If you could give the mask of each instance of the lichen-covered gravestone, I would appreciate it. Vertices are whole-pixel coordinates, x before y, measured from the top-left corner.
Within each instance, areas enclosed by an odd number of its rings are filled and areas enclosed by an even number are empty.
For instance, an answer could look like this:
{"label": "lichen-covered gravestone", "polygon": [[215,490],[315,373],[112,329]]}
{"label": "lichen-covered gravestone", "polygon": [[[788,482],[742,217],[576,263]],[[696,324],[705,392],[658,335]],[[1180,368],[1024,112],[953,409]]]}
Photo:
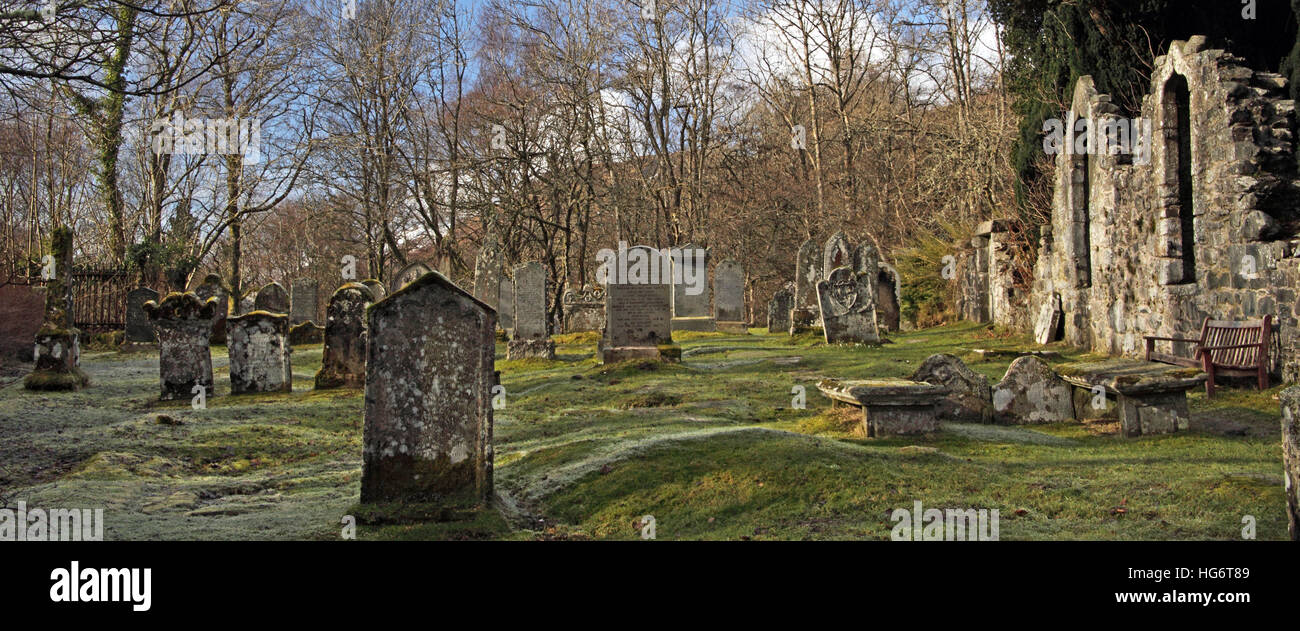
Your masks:
{"label": "lichen-covered gravestone", "polygon": [[768,305],[768,316],[767,325],[769,333],[788,332],[790,328],[790,317],[794,302],[794,287],[792,283],[788,283],[775,293]]}
{"label": "lichen-covered gravestone", "polygon": [[678,330],[711,332],[716,330],[715,320],[710,311],[710,290],[708,280],[709,250],[689,244],[678,249],[679,255],[673,259],[672,330]]}
{"label": "lichen-covered gravestone", "polygon": [[210,340],[210,344],[226,344],[226,329],[225,322],[230,313],[230,302],[229,293],[225,288],[219,276],[215,274],[208,274],[203,283],[194,292],[202,302],[215,298],[217,303],[212,322],[212,334]]}
{"label": "lichen-covered gravestone", "polygon": [[507,278],[503,277],[500,281],[498,296],[498,319],[500,328],[505,331],[508,335],[513,335],[513,331],[515,327],[515,319],[514,314],[515,304],[515,279]]}
{"label": "lichen-covered gravestone", "polygon": [[24,387],[33,390],[77,390],[89,384],[88,376],[79,368],[80,346],[80,331],[73,326],[70,287],[68,275],[72,268],[73,234],[71,228],[61,227],[53,230],[51,237],[51,256],[45,263],[43,273],[46,277],[45,309],[43,321],[35,336],[34,359],[34,370],[24,378]]}
{"label": "lichen-covered gravestone", "polygon": [[279,314],[262,311],[256,311],[227,319],[227,342],[230,364],[231,394],[270,392],[288,392],[292,390],[291,347],[288,338],[290,317],[286,314]]}
{"label": "lichen-covered gravestone", "polygon": [[315,378],[315,388],[320,389],[343,387],[360,387],[364,385],[367,338],[365,314],[366,308],[372,302],[370,290],[360,283],[348,283],[334,292],[330,299],[327,309],[322,366]]}
{"label": "lichen-covered gravestone", "polygon": [[604,327],[604,306],[605,298],[603,289],[587,285],[580,289],[567,289],[562,298],[564,313],[564,333],[570,333],[584,331],[602,331]]}
{"label": "lichen-covered gravestone", "polygon": [[745,275],[743,267],[733,260],[725,260],[718,264],[714,272],[715,314],[718,330],[736,334],[748,334],[748,327],[744,313],[744,289]]}
{"label": "lichen-covered gravestone", "polygon": [[1300,386],[1285,389],[1280,395],[1283,413],[1281,422],[1284,483],[1290,536],[1293,541],[1300,541]]}
{"label": "lichen-covered gravestone", "polygon": [[540,263],[535,261],[513,268],[514,285],[514,328],[507,346],[507,359],[533,358],[554,359],[555,345],[547,333],[547,315],[546,272]]}
{"label": "lichen-covered gravestone", "polygon": [[420,262],[412,262],[407,265],[395,275],[391,279],[389,287],[390,291],[396,291],[432,270],[429,266]]}
{"label": "lichen-covered gravestone", "polygon": [[[603,363],[609,363],[633,359],[680,360],[680,348],[673,344],[671,334],[671,283],[653,282],[647,275],[629,273],[627,278],[610,278],[606,290],[606,322],[600,348]],[[655,249],[643,246],[629,248],[628,260],[643,261],[655,266],[661,253]],[[646,268],[629,265],[629,270],[638,269],[644,272]]]}
{"label": "lichen-covered gravestone", "polygon": [[913,381],[945,386],[949,392],[936,406],[936,413],[939,419],[960,422],[989,423],[993,421],[992,391],[986,377],[972,370],[956,357],[948,354],[938,354],[928,357],[916,371],[908,378]]}
{"label": "lichen-covered gravestone", "polygon": [[473,295],[494,310],[498,309],[499,302],[499,289],[504,267],[500,244],[495,236],[489,236],[483,241],[475,261]]}
{"label": "lichen-covered gravestone", "polygon": [[217,308],[217,300],[201,301],[195,293],[172,293],[160,303],[146,303],[144,308],[157,333],[159,347],[161,400],[189,399],[194,396],[196,386],[202,386],[205,399],[214,396],[210,341],[212,319]]}
{"label": "lichen-covered gravestone", "polygon": [[899,331],[902,325],[901,308],[899,301],[900,287],[899,278],[896,270],[892,267],[883,263],[878,263],[878,267],[876,287],[876,305],[878,322],[883,330],[893,332]]}
{"label": "lichen-covered gravestone", "polygon": [[288,292],[277,282],[272,282],[261,288],[256,295],[254,305],[254,311],[266,311],[271,313],[288,314],[290,310],[290,302]]}
{"label": "lichen-covered gravestone", "polygon": [[385,298],[388,293],[383,284],[377,280],[373,279],[362,280],[361,284],[366,287],[370,294],[370,298],[372,302],[376,302]]}
{"label": "lichen-covered gravestone", "polygon": [[366,367],[363,469],[361,502],[455,502],[459,499],[485,500],[492,494],[492,391],[498,380],[494,369],[495,311],[439,274],[431,272],[374,305],[367,311],[369,339]]}
{"label": "lichen-covered gravestone", "polygon": [[290,326],[306,322],[317,322],[319,287],[319,283],[315,279],[301,278],[293,281],[291,286],[292,292],[291,299]]}
{"label": "lichen-covered gravestone", "polygon": [[155,342],[156,338],[153,328],[143,308],[144,304],[151,301],[156,302],[159,297],[158,292],[150,288],[140,287],[128,292],[126,302],[124,339],[125,343],[141,343],[146,344]]}
{"label": "lichen-covered gravestone", "polygon": [[828,279],[831,273],[839,267],[854,266],[853,252],[847,236],[842,231],[838,231],[826,241],[823,249],[821,269],[823,274],[823,280]]}
{"label": "lichen-covered gravestone", "polygon": [[1075,419],[1072,386],[1060,378],[1043,359],[1032,356],[1023,356],[1013,361],[1001,381],[993,387],[992,398],[996,422],[1004,424],[1020,424],[1053,423]]}
{"label": "lichen-covered gravestone", "polygon": [[810,238],[801,245],[797,257],[794,304],[791,316],[790,335],[808,330],[816,325],[819,318],[817,289],[816,284],[822,280],[823,273],[821,267],[821,248],[815,240]]}
{"label": "lichen-covered gravestone", "polygon": [[847,342],[876,344],[880,342],[874,302],[874,291],[868,275],[855,273],[851,267],[841,267],[832,271],[828,279],[817,284],[824,338],[827,343]]}

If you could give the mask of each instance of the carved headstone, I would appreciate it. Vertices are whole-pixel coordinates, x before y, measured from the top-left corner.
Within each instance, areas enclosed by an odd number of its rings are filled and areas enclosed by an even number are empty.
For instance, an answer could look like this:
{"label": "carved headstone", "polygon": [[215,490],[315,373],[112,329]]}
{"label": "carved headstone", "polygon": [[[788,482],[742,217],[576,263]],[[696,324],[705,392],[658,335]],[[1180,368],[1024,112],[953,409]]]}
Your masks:
{"label": "carved headstone", "polygon": [[876,293],[876,306],[878,323],[884,331],[897,332],[901,327],[901,307],[899,301],[900,285],[896,270],[891,266],[881,263],[878,266],[877,282],[875,283]]}
{"label": "carved headstone", "polygon": [[393,276],[390,282],[389,290],[394,292],[433,270],[427,265],[420,262],[412,262],[405,266],[397,274]]}
{"label": "carved headstone", "polygon": [[232,394],[267,392],[288,392],[292,390],[291,349],[288,337],[290,317],[286,314],[278,314],[262,311],[255,311],[250,313],[227,319],[227,343],[230,362],[229,367]]}
{"label": "carved headstone", "polygon": [[156,339],[153,328],[143,307],[146,302],[157,301],[159,297],[158,292],[150,288],[144,287],[139,287],[127,293],[125,321],[124,341],[128,343],[154,343]]}
{"label": "carved headstone", "polygon": [[33,390],[77,390],[89,384],[88,376],[79,368],[80,348],[80,331],[73,326],[69,273],[72,269],[73,235],[71,228],[61,227],[52,231],[50,259],[45,261],[43,271],[46,278],[45,308],[43,321],[34,338],[34,370],[24,378],[24,387]]}
{"label": "carved headstone", "polygon": [[546,271],[539,262],[534,261],[513,268],[514,329],[507,345],[507,359],[531,358],[554,359],[555,346],[547,332],[547,314]]}
{"label": "carved headstone", "polygon": [[604,327],[604,313],[605,293],[603,289],[598,287],[585,286],[581,290],[570,289],[565,292],[563,297],[564,317],[564,333],[570,333],[584,331],[602,331]]}
{"label": "carved headstone", "polygon": [[306,322],[318,322],[318,308],[319,284],[316,280],[307,278],[293,280],[292,286],[290,324],[294,325]]}
{"label": "carved headstone", "polygon": [[365,287],[366,287],[370,294],[371,301],[376,302],[385,298],[388,293],[385,287],[380,281],[373,279],[367,279],[360,282]]}
{"label": "carved headstone", "polygon": [[511,335],[515,326],[515,318],[514,314],[515,304],[515,280],[510,278],[503,277],[500,282],[498,294],[498,322],[501,329],[505,331],[507,335]]}
{"label": "carved headstone", "polygon": [[828,279],[832,271],[840,267],[854,266],[853,252],[849,241],[843,231],[838,231],[827,240],[823,249],[821,269],[823,274],[823,279]]}
{"label": "carved headstone", "polygon": [[366,364],[362,502],[440,502],[458,497],[484,500],[492,495],[492,391],[498,380],[494,369],[495,311],[436,272],[425,275],[368,309],[369,341]]}
{"label": "carved headstone", "polygon": [[691,244],[678,248],[678,255],[673,258],[672,330],[706,331],[716,331],[715,319],[710,313],[710,294],[708,278],[709,250]]}
{"label": "carved headstone", "polygon": [[254,310],[265,311],[272,313],[285,314],[290,313],[290,302],[288,292],[277,282],[272,282],[264,286],[257,292],[254,304]]}
{"label": "carved headstone", "polygon": [[[602,361],[606,363],[641,358],[680,360],[680,349],[671,343],[671,284],[667,282],[651,282],[652,279],[642,276],[633,276],[628,278],[611,277],[605,289],[606,303],[606,322],[601,345]],[[629,248],[628,257],[631,261],[652,261],[657,264],[661,255],[657,250],[643,246]]]}
{"label": "carved headstone", "polygon": [[816,325],[819,318],[817,290],[816,286],[823,276],[821,265],[822,252],[818,243],[810,238],[801,245],[797,258],[794,300],[794,307],[792,312],[790,334],[794,334],[806,330]]}
{"label": "carved headstone", "polygon": [[1010,366],[1001,381],[993,387],[992,398],[996,422],[1004,424],[1025,424],[1062,422],[1075,418],[1072,387],[1058,376],[1042,359],[1032,356],[1023,356],[1015,360]]}
{"label": "carved headstone", "polygon": [[230,313],[230,300],[229,293],[225,288],[219,276],[215,274],[209,274],[205,278],[203,283],[194,292],[201,301],[205,302],[209,299],[216,298],[217,304],[213,318],[210,343],[214,345],[220,344],[224,345],[226,341],[226,329],[225,322]]}
{"label": "carved headstone", "polygon": [[334,292],[327,307],[322,366],[315,378],[315,388],[320,389],[343,387],[360,387],[364,385],[367,336],[365,316],[366,308],[372,302],[370,290],[360,283],[348,283]]}
{"label": "carved headstone", "polygon": [[493,309],[498,309],[499,288],[504,266],[500,244],[494,235],[484,239],[477,256],[475,264],[473,295]]}
{"label": "carved headstone", "polygon": [[787,283],[774,294],[768,306],[768,316],[767,325],[769,333],[787,333],[790,328],[790,317],[794,302],[794,283]]}
{"label": "carved headstone", "polygon": [[212,319],[217,308],[217,300],[201,301],[195,293],[172,293],[160,303],[149,302],[144,305],[146,313],[153,324],[158,338],[161,392],[160,400],[190,399],[199,393],[195,387],[203,387],[202,393],[206,399],[214,396],[210,341]]}
{"label": "carved headstone", "polygon": [[748,326],[744,312],[744,302],[745,278],[744,269],[735,260],[725,260],[718,264],[714,272],[715,314],[718,329],[729,333],[748,334]]}
{"label": "carved headstone", "polygon": [[972,370],[956,357],[944,353],[929,356],[909,378],[912,381],[922,382],[945,386],[949,393],[935,406],[939,419],[960,422],[989,423],[993,421],[992,391],[986,377]]}
{"label": "carved headstone", "polygon": [[856,273],[849,267],[841,267],[832,271],[828,279],[817,283],[820,310],[824,336],[826,343],[848,342],[876,344],[880,341],[874,303],[874,292],[868,276]]}

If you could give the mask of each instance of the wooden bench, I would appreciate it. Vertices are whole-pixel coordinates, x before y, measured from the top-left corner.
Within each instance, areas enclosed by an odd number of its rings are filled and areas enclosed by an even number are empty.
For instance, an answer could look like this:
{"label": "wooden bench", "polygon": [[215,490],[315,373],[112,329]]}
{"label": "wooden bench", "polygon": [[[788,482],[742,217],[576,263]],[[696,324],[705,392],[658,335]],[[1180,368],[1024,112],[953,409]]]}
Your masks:
{"label": "wooden bench", "polygon": [[[1212,397],[1215,391],[1217,376],[1257,377],[1259,390],[1269,388],[1269,350],[1272,328],[1272,315],[1267,315],[1258,320],[1232,321],[1205,319],[1199,339],[1193,339],[1146,336],[1146,360],[1199,368],[1207,374],[1206,386],[1207,396]],[[1169,353],[1155,352],[1156,341],[1183,342],[1196,344],[1191,358]]]}

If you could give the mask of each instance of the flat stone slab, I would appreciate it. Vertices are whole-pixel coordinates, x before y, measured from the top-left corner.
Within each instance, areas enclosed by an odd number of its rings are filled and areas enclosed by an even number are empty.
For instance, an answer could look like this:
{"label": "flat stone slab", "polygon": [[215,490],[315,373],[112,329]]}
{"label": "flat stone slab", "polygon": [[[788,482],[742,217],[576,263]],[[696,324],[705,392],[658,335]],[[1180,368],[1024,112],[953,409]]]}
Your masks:
{"label": "flat stone slab", "polygon": [[823,395],[835,401],[862,407],[863,413],[863,428],[868,437],[930,433],[940,429],[935,407],[950,390],[945,386],[899,379],[841,380],[825,379],[817,385]]}
{"label": "flat stone slab", "polygon": [[1062,379],[1075,386],[1090,389],[1095,386],[1101,386],[1110,394],[1134,396],[1184,391],[1202,386],[1207,378],[1206,374],[1197,369],[1139,360],[1118,358],[1094,362],[1078,362],[1058,365],[1054,369]]}

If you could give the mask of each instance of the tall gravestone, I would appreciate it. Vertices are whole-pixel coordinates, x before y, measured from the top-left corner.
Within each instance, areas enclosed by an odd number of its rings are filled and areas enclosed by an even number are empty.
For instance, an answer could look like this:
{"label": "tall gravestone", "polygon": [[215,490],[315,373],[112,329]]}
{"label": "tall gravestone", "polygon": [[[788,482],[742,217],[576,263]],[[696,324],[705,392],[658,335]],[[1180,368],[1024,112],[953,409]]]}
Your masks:
{"label": "tall gravestone", "polygon": [[159,296],[157,291],[146,287],[139,287],[127,293],[125,319],[124,342],[129,343],[139,343],[148,344],[156,341],[156,337],[151,323],[143,308],[145,303],[158,300]]}
{"label": "tall gravestone", "polygon": [[238,309],[236,310],[236,314],[244,314],[258,309],[256,304],[257,298],[256,292],[252,292],[245,295],[238,301]]}
{"label": "tall gravestone", "polygon": [[227,343],[230,363],[229,368],[232,394],[271,392],[288,392],[292,390],[291,351],[289,340],[289,329],[290,315],[255,311],[227,319]]}
{"label": "tall gravestone", "polygon": [[1300,541],[1300,386],[1294,386],[1283,391],[1280,395],[1282,410],[1282,417],[1281,421],[1284,488],[1290,536],[1293,541]]}
{"label": "tall gravestone", "polygon": [[315,279],[301,278],[293,281],[291,286],[290,321],[290,326],[308,322],[318,322],[319,284]]}
{"label": "tall gravestone", "polygon": [[533,261],[513,269],[514,328],[507,346],[507,359],[533,358],[554,359],[555,346],[547,331],[547,309],[546,272],[540,263]]}
{"label": "tall gravestone", "polygon": [[145,311],[153,325],[158,338],[161,392],[160,400],[189,399],[200,393],[206,398],[214,396],[210,340],[212,321],[218,305],[216,299],[201,301],[195,293],[172,293],[160,303],[149,302],[144,305]]}
{"label": "tall gravestone", "polygon": [[790,328],[790,318],[794,303],[794,287],[792,283],[788,283],[775,293],[768,305],[768,316],[767,325],[769,333],[787,333]]}
{"label": "tall gravestone", "polygon": [[208,274],[202,283],[194,292],[201,301],[205,302],[210,299],[217,299],[217,305],[214,312],[212,324],[212,334],[209,342],[214,345],[226,343],[226,328],[225,323],[230,314],[230,300],[229,293],[225,288],[221,278],[215,274]]}
{"label": "tall gravestone", "polygon": [[874,291],[868,275],[856,273],[850,266],[834,269],[828,279],[818,283],[819,305],[825,341],[829,343],[847,342],[876,344],[880,342],[874,302]]}
{"label": "tall gravestone", "polygon": [[515,307],[515,279],[502,277],[500,281],[498,293],[498,323],[502,330],[506,332],[508,336],[513,334],[515,323],[514,311]]}
{"label": "tall gravestone", "polygon": [[876,287],[876,305],[879,324],[883,330],[894,332],[901,330],[901,305],[899,301],[900,289],[900,280],[896,269],[884,263],[878,263],[878,269]]}
{"label": "tall gravestone", "polygon": [[495,311],[439,274],[429,273],[374,305],[367,311],[369,340],[366,365],[361,502],[454,502],[460,499],[484,500],[492,496],[493,389],[498,380],[494,367]]}
{"label": "tall gravestone", "polygon": [[567,289],[562,297],[564,314],[564,333],[570,333],[588,331],[602,331],[604,327],[605,316],[604,312],[605,302],[605,291],[601,288],[588,285],[580,289]]}
{"label": "tall gravestone", "polygon": [[725,260],[718,264],[714,273],[714,285],[715,315],[718,330],[736,334],[748,334],[748,326],[744,311],[744,286],[745,280],[744,269],[735,260]]}
{"label": "tall gravestone", "polygon": [[372,302],[376,302],[385,298],[388,293],[385,287],[380,281],[373,279],[367,279],[360,282],[368,290]]}
{"label": "tall gravestone", "polygon": [[698,331],[709,332],[718,330],[710,308],[711,299],[708,278],[708,264],[709,254],[707,249],[689,244],[678,248],[678,255],[673,258],[673,267],[672,318],[671,325],[672,330]]}
{"label": "tall gravestone", "polygon": [[428,265],[420,262],[412,262],[407,265],[394,276],[390,282],[389,290],[394,292],[417,279],[432,270]]}
{"label": "tall gravestone", "polygon": [[503,263],[500,243],[495,236],[488,236],[484,241],[477,256],[475,266],[473,295],[496,311],[499,307],[499,290],[501,279],[503,275]]}
{"label": "tall gravestone", "polygon": [[821,260],[822,256],[821,248],[815,240],[810,238],[801,245],[797,255],[794,306],[791,315],[791,334],[807,331],[816,325],[819,318],[817,290],[816,284],[822,280]]}
{"label": "tall gravestone", "polygon": [[[606,288],[606,321],[600,349],[603,363],[608,363],[640,358],[675,360],[680,359],[680,348],[673,344],[671,336],[671,308],[672,290],[670,273],[668,279],[659,278],[660,282],[653,282],[647,277],[610,278]],[[659,264],[661,255],[659,251],[645,246],[636,246],[628,250],[628,260],[635,260],[638,250],[643,260]]]}
{"label": "tall gravestone", "polygon": [[370,290],[360,283],[348,283],[336,290],[330,299],[327,309],[322,366],[315,378],[315,388],[320,389],[343,387],[360,387],[364,385],[367,338],[365,314],[367,306],[372,303]]}
{"label": "tall gravestone", "polygon": [[[880,269],[879,253],[875,246],[869,243],[863,243],[853,250],[853,270],[870,284],[873,300],[873,306],[876,312],[876,318],[878,327],[887,329],[880,317],[881,305],[880,300],[882,296],[879,283]],[[892,294],[892,283],[889,289]]]}
{"label": "tall gravestone", "polygon": [[851,244],[843,231],[838,231],[826,241],[823,249],[821,270],[823,274],[823,279],[828,279],[831,272],[839,267],[855,265]]}
{"label": "tall gravestone", "polygon": [[79,366],[81,332],[74,327],[69,276],[72,269],[73,235],[71,228],[59,227],[51,232],[51,254],[43,262],[43,274],[46,278],[45,309],[43,321],[34,338],[34,370],[24,378],[24,387],[33,390],[76,390],[88,385],[89,379]]}
{"label": "tall gravestone", "polygon": [[261,288],[256,295],[254,305],[254,310],[265,311],[272,313],[285,314],[290,313],[290,300],[288,292],[277,282],[271,282]]}

